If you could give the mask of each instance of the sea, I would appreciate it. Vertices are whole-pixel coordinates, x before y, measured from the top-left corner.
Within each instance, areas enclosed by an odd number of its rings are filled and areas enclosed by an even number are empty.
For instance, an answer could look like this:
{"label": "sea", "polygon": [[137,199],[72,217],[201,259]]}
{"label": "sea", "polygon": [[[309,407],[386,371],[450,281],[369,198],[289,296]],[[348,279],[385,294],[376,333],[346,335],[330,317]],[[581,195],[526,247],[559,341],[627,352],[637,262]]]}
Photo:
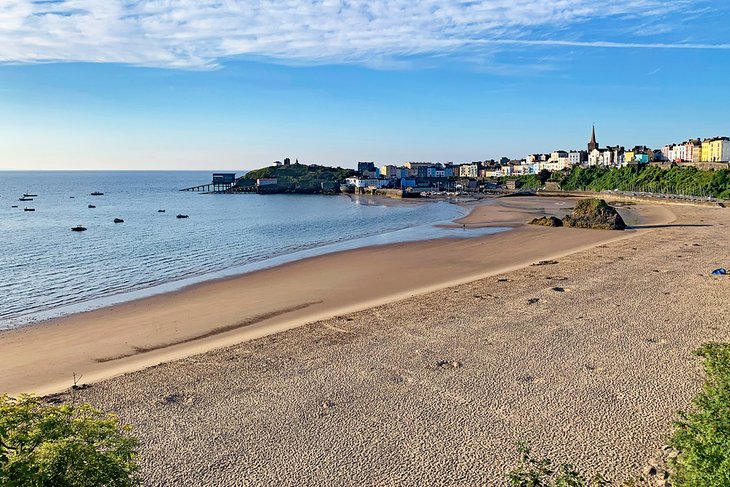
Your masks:
{"label": "sea", "polygon": [[[446,237],[472,237],[507,230],[502,228],[461,229],[439,227],[465,214],[463,207],[443,201],[420,204],[381,204],[370,197],[307,195],[203,194],[179,189],[211,182],[211,172],[191,171],[88,171],[40,172],[0,171],[0,329],[12,328],[181,288],[194,283],[248,272],[316,255],[367,246]],[[70,229],[79,224],[88,230],[76,233]],[[18,201],[25,194],[33,194],[32,201]],[[123,219],[124,223],[114,223],[115,218]],[[177,214],[189,216],[178,220]]]}

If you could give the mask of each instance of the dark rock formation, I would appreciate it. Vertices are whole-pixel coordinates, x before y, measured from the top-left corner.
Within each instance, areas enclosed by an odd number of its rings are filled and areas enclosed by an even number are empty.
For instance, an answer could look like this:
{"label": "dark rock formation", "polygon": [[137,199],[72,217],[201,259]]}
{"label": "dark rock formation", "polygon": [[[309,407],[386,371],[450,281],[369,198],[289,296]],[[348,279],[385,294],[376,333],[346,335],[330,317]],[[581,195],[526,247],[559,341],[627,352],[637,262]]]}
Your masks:
{"label": "dark rock formation", "polygon": [[578,201],[575,206],[572,215],[566,216],[562,222],[564,226],[569,227],[599,229],[618,230],[622,230],[626,228],[626,224],[614,207],[610,206],[602,199],[591,198]]}
{"label": "dark rock formation", "polygon": [[563,223],[560,219],[554,216],[536,218],[531,221],[530,224],[537,225],[555,227],[562,227]]}

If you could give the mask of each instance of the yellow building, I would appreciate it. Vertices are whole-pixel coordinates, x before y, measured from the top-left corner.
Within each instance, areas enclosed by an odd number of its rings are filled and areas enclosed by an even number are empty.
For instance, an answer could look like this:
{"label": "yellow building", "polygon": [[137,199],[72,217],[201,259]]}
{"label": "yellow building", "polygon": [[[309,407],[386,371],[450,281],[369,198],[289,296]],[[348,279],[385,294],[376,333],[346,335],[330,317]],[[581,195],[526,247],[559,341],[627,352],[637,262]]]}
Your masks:
{"label": "yellow building", "polygon": [[725,162],[730,160],[730,139],[726,137],[714,137],[716,138],[706,139],[702,142],[701,155],[701,161],[706,162]]}
{"label": "yellow building", "polygon": [[624,158],[624,159],[626,163],[634,161],[635,157],[635,151],[625,151]]}
{"label": "yellow building", "polygon": [[705,139],[702,143],[700,159],[700,161],[705,162],[709,161],[711,139]]}

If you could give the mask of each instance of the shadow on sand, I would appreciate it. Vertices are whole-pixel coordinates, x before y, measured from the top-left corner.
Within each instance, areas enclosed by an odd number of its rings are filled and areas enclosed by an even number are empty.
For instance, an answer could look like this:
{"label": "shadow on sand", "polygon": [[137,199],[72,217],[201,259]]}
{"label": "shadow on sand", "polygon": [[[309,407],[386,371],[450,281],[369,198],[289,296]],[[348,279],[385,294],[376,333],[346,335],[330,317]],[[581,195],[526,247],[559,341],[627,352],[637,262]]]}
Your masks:
{"label": "shadow on sand", "polygon": [[714,225],[708,224],[649,224],[647,225],[627,225],[626,229],[647,229],[660,228],[683,227],[710,227]]}

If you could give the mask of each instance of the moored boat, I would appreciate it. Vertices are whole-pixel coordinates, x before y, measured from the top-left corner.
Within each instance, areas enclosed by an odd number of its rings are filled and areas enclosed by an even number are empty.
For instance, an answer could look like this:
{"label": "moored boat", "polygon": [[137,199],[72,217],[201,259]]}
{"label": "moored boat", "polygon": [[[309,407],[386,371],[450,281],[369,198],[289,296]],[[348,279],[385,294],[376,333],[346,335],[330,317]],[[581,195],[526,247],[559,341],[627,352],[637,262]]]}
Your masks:
{"label": "moored boat", "polygon": [[71,228],[72,231],[81,232],[81,231],[85,231],[88,229],[80,225],[78,225],[76,226]]}
{"label": "moored boat", "polygon": [[105,195],[103,194],[105,193],[96,191],[91,193],[92,196],[98,196]]}
{"label": "moored boat", "polygon": [[179,219],[188,218],[188,215],[184,214],[179,214],[175,217]]}
{"label": "moored boat", "polygon": [[96,208],[96,206],[91,204],[89,204],[88,207],[88,208],[92,209],[90,208]]}
{"label": "moored boat", "polygon": [[114,223],[124,223],[124,220],[120,218],[116,218],[112,221],[114,221]]}
{"label": "moored boat", "polygon": [[33,201],[33,198],[29,198],[24,196],[24,197],[19,198],[19,201]]}
{"label": "moored boat", "polygon": [[36,210],[33,208],[24,208],[24,211],[29,212],[33,212]]}

